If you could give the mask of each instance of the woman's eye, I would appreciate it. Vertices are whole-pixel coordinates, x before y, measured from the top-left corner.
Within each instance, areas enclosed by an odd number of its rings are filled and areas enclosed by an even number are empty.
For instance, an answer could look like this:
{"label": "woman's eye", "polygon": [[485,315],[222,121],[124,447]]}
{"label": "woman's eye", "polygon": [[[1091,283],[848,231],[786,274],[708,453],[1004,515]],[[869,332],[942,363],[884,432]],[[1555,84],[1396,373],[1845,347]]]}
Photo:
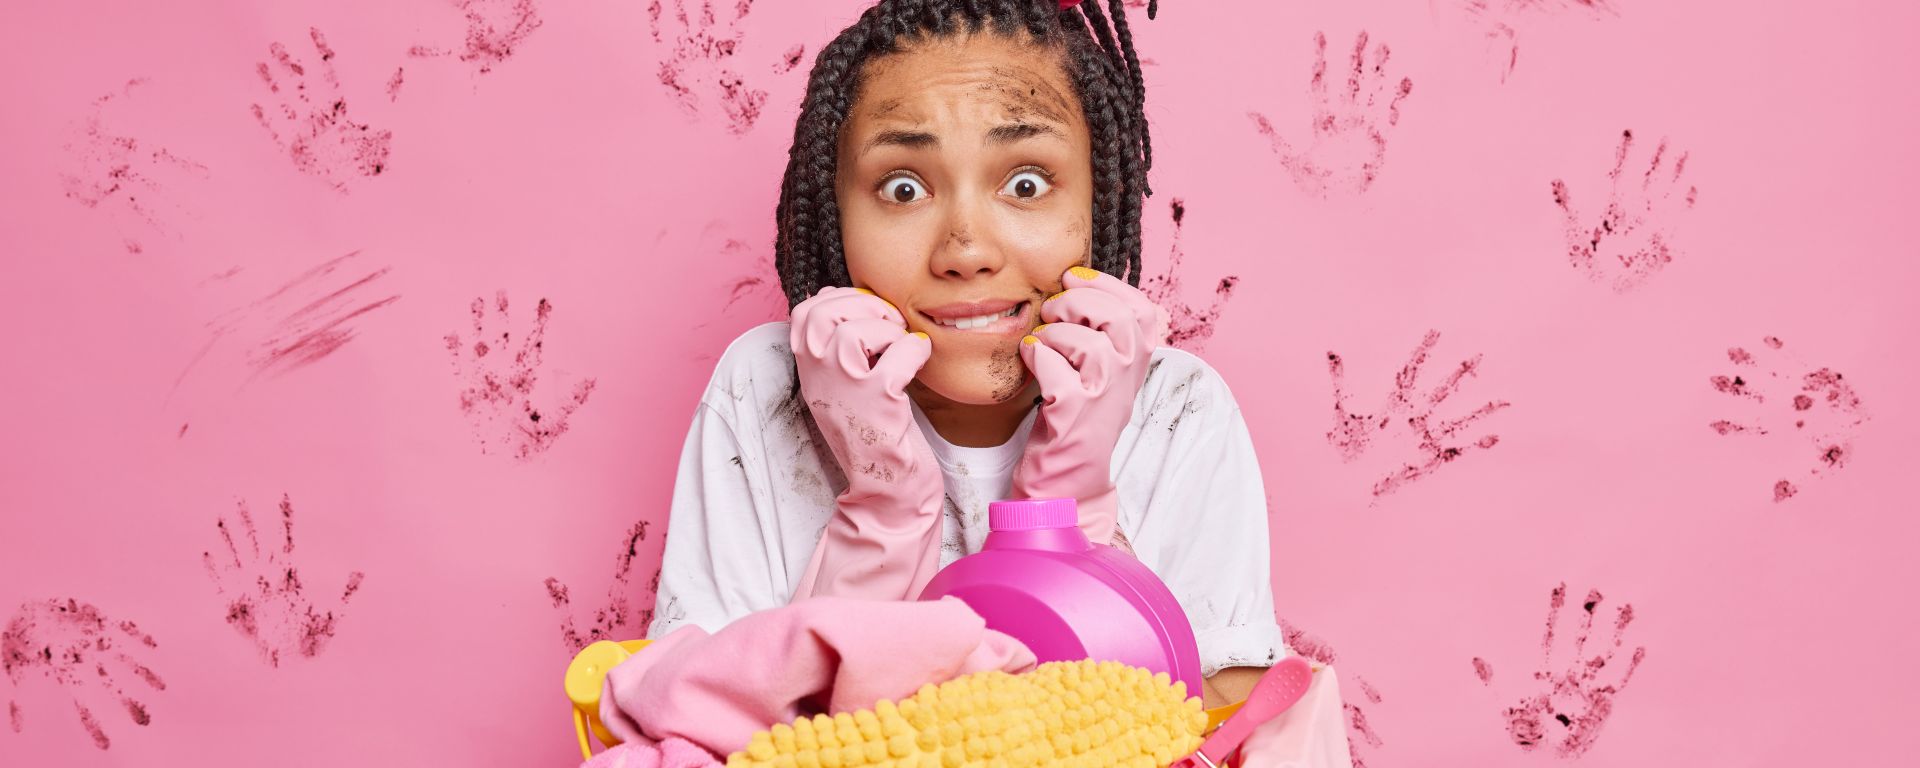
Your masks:
{"label": "woman's eye", "polygon": [[882,197],[890,202],[903,203],[911,203],[924,196],[924,192],[917,180],[905,176],[884,181],[882,187]]}
{"label": "woman's eye", "polygon": [[1050,190],[1051,186],[1045,175],[1038,171],[1022,171],[1009,180],[1004,192],[1018,198],[1028,199],[1040,197]]}

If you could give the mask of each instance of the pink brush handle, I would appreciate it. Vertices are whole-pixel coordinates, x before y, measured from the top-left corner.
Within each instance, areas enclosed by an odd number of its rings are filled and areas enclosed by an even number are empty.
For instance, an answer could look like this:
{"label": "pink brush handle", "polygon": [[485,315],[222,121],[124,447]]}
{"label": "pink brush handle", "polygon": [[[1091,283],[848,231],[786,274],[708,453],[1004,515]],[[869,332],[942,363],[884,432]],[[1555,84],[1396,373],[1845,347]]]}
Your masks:
{"label": "pink brush handle", "polygon": [[1224,766],[1227,757],[1240,747],[1256,728],[1277,716],[1297,702],[1306,692],[1312,681],[1312,667],[1303,659],[1297,656],[1288,658],[1268,669],[1256,683],[1243,705],[1204,741],[1199,750],[1180,765],[1193,766]]}

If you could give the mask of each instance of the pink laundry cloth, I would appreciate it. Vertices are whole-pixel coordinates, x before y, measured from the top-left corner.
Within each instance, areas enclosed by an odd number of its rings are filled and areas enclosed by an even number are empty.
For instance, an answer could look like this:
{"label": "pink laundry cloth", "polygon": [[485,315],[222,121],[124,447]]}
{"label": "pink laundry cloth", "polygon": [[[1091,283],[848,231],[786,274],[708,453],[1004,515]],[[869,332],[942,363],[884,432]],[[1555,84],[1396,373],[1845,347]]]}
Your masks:
{"label": "pink laundry cloth", "polygon": [[742,617],[711,635],[698,626],[685,626],[649,645],[608,672],[601,700],[601,720],[624,744],[655,745],[677,737],[722,757],[744,749],[752,733],[804,715],[833,714],[871,707],[882,699],[899,700],[924,686],[987,669],[1019,674],[1036,666],[1035,655],[1013,637],[986,628],[983,618],[956,598],[917,602],[817,597]]}
{"label": "pink laundry cloth", "polygon": [[1255,729],[1240,749],[1238,765],[1244,768],[1353,768],[1346,732],[1344,708],[1335,671],[1331,666],[1325,666],[1315,673],[1307,691],[1299,701],[1278,716]]}
{"label": "pink laundry cloth", "polygon": [[682,739],[672,738],[655,745],[645,745],[633,743],[622,743],[599,753],[583,764],[581,768],[720,768],[723,764],[711,753]]}

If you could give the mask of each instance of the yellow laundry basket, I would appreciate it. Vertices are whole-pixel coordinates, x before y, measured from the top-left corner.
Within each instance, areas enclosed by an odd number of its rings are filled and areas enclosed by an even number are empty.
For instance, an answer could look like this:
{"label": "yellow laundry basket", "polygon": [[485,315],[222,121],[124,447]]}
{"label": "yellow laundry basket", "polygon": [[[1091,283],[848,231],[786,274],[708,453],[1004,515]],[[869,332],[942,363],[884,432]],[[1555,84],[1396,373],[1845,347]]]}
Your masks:
{"label": "yellow laundry basket", "polygon": [[[609,670],[646,646],[650,641],[641,639],[622,641],[598,641],[586,647],[574,657],[565,674],[564,686],[571,705],[574,731],[584,759],[592,759],[592,750],[589,733],[604,746],[609,747],[619,743],[599,719],[599,703],[604,680]],[[1235,712],[1244,701],[1207,710],[1208,720],[1204,733],[1210,733]]]}

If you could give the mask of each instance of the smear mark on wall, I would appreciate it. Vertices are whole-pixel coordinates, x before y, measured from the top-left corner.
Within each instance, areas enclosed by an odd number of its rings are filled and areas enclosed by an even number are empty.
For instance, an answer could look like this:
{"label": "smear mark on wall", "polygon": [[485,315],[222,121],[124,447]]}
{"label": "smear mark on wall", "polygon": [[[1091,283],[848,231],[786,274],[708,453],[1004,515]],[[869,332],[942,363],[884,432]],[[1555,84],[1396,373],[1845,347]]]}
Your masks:
{"label": "smear mark on wall", "polygon": [[[696,253],[712,256],[727,265],[730,274],[723,278],[721,292],[716,302],[721,309],[691,326],[697,330],[718,324],[727,329],[729,341],[740,332],[762,323],[787,319],[789,312],[787,301],[774,261],[771,247],[756,247],[732,235],[727,222],[713,221],[704,228],[695,249]],[[717,360],[722,348],[703,348],[693,355],[694,362],[709,363]]]}
{"label": "smear mark on wall", "polygon": [[[95,606],[69,597],[26,602],[11,616],[0,638],[0,666],[19,696],[21,685],[33,673],[52,680],[70,699],[80,723],[95,747],[109,750],[112,741],[89,703],[106,695],[137,725],[148,726],[152,719],[146,704],[128,693],[122,682],[129,673],[151,690],[165,691],[166,683],[135,656],[147,649],[158,648],[155,639],[130,621],[110,619]],[[9,723],[15,733],[24,730],[27,710],[17,698],[9,700]]]}
{"label": "smear mark on wall", "polygon": [[[234,386],[236,392],[261,377],[276,377],[310,366],[333,355],[357,337],[363,324],[376,312],[399,300],[400,296],[389,292],[383,280],[391,267],[368,265],[361,250],[327,260],[271,289],[266,295],[224,312],[205,324],[208,337],[176,378],[168,402],[186,388],[195,371],[205,366],[225,373],[231,362],[245,368],[245,377]],[[239,266],[203,281],[202,286],[226,290],[244,271]],[[178,436],[185,437],[187,427],[183,425]]]}
{"label": "smear mark on wall", "polygon": [[215,520],[222,552],[203,551],[202,562],[223,603],[225,622],[257,648],[263,661],[276,669],[284,659],[317,657],[335,637],[347,606],[360,589],[365,573],[356,570],[348,574],[336,604],[322,610],[309,598],[294,560],[294,509],[288,496],[283,495],[278,508],[282,538],[263,549],[246,500],[238,501],[235,515],[244,544],[235,540],[234,526],[225,515]]}
{"label": "smear mark on wall", "polygon": [[1345,462],[1351,463],[1378,449],[1398,464],[1371,486],[1373,502],[1427,476],[1472,451],[1492,448],[1499,442],[1498,434],[1468,439],[1461,434],[1482,419],[1511,406],[1506,400],[1491,400],[1463,415],[1447,419],[1436,413],[1449,397],[1457,393],[1468,376],[1477,376],[1483,355],[1476,354],[1456,366],[1440,384],[1427,391],[1417,390],[1420,375],[1440,337],[1438,330],[1430,330],[1397,374],[1384,404],[1368,414],[1349,409],[1343,358],[1332,350],[1326,354],[1334,395],[1333,428],[1326,437]]}
{"label": "smear mark on wall", "polygon": [[1709,382],[1715,390],[1731,399],[1728,405],[1747,409],[1740,419],[1718,419],[1707,425],[1718,435],[1792,441],[1803,446],[1806,471],[1774,478],[1770,490],[1775,503],[1790,499],[1800,492],[1794,480],[1820,476],[1842,469],[1853,456],[1855,438],[1870,418],[1858,394],[1843,374],[1828,367],[1814,367],[1785,350],[1780,338],[1766,335],[1758,347],[1731,347],[1727,351],[1732,373],[1712,376]]}
{"label": "smear mark on wall", "polygon": [[788,314],[788,307],[771,248],[756,248],[745,241],[729,234],[725,222],[709,222],[702,234],[697,252],[713,254],[738,271],[726,281],[726,295],[722,305],[722,315],[751,322],[761,322],[785,319]]}
{"label": "smear mark on wall", "polygon": [[1323,31],[1315,34],[1315,58],[1308,90],[1312,106],[1309,140],[1303,144],[1290,141],[1261,112],[1248,112],[1256,130],[1269,141],[1272,150],[1300,189],[1318,198],[1367,192],[1383,170],[1388,149],[1388,135],[1399,121],[1401,102],[1411,93],[1413,82],[1406,76],[1395,81],[1387,69],[1391,48],[1381,42],[1368,52],[1369,35],[1363,30],[1356,37],[1344,86],[1329,86],[1327,67],[1327,40]]}
{"label": "smear mark on wall", "polygon": [[592,378],[579,379],[556,403],[550,387],[541,388],[542,379],[556,378],[544,368],[544,341],[553,306],[545,297],[538,301],[532,326],[516,350],[510,352],[512,323],[507,292],[498,290],[492,302],[476,297],[470,305],[471,337],[465,340],[456,332],[443,338],[453,362],[455,376],[463,385],[458,394],[459,409],[469,418],[483,453],[503,453],[524,460],[546,452],[570,427],[571,416],[588,400],[597,382]]}

